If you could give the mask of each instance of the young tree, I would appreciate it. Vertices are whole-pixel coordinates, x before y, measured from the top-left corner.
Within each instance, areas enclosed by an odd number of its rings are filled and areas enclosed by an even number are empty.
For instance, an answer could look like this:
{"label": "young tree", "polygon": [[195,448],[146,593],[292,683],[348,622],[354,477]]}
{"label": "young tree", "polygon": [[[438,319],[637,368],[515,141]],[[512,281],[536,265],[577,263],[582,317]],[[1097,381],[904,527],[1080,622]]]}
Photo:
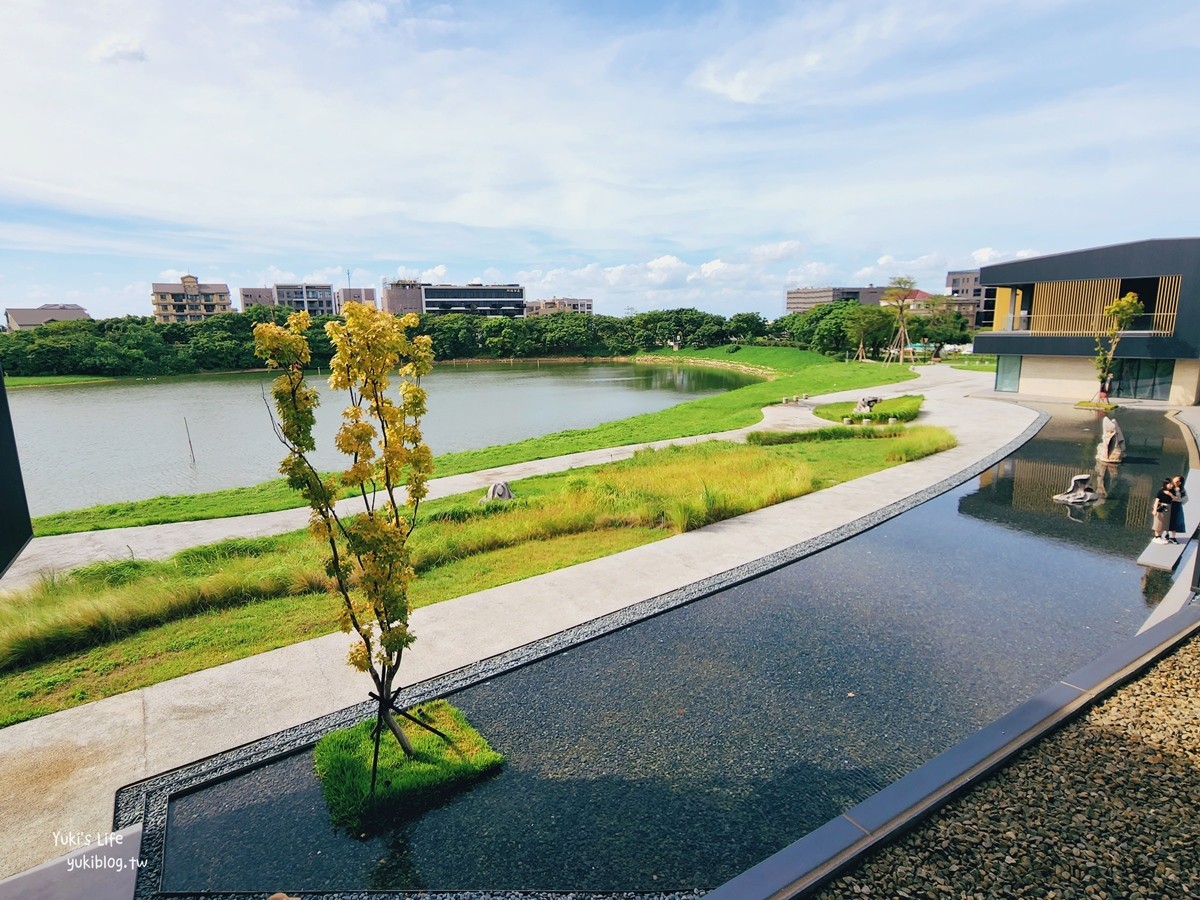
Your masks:
{"label": "young tree", "polygon": [[843,328],[852,345],[857,346],[856,359],[865,360],[870,356],[877,356],[879,348],[891,337],[895,323],[893,317],[885,310],[877,306],[866,306],[858,305],[848,310],[843,321]]}
{"label": "young tree", "polygon": [[[311,506],[310,532],[328,548],[327,567],[333,591],[341,600],[340,627],[358,634],[349,654],[350,665],[371,675],[377,705],[376,744],[384,726],[391,732],[409,757],[414,753],[394,714],[418,721],[393,705],[399,689],[393,687],[404,649],[410,646],[408,587],[415,576],[407,545],[432,467],[432,457],[419,428],[426,397],[419,380],[432,369],[432,348],[429,336],[407,336],[418,320],[414,313],[400,318],[367,304],[349,303],[343,307],[344,321],[329,321],[324,328],[334,349],[330,364],[330,387],[348,391],[350,401],[334,443],[351,461],[340,475],[322,477],[308,458],[315,448],[312,431],[319,394],[304,381],[303,369],[312,356],[305,334],[311,323],[306,311],[289,315],[286,328],[267,321],[254,327],[255,354],[283,373],[271,384],[279,419],[273,426],[288,452],[279,469]],[[352,518],[338,513],[334,503],[343,487],[351,487],[362,502],[362,512]],[[394,375],[399,375],[399,404],[387,394]]]}
{"label": "young tree", "polygon": [[908,330],[908,317],[911,306],[910,296],[917,286],[913,278],[904,276],[895,276],[891,280],[881,299],[881,304],[884,308],[892,311],[896,318],[896,329],[885,364],[891,360],[891,351],[895,351],[896,360],[903,363],[905,354],[908,350],[909,337]]}
{"label": "young tree", "polygon": [[1113,301],[1104,308],[1103,314],[1107,322],[1107,328],[1096,333],[1096,353],[1093,361],[1101,385],[1105,387],[1111,374],[1113,363],[1122,332],[1127,331],[1136,318],[1144,314],[1144,307],[1137,294],[1132,291]]}

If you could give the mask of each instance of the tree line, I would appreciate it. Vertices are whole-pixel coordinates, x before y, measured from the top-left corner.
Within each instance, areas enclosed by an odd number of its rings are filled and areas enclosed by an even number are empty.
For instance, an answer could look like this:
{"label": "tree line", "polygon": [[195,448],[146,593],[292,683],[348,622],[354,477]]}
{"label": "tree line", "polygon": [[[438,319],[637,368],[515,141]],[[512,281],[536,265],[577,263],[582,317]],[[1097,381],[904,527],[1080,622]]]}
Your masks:
{"label": "tree line", "polygon": [[[728,318],[694,309],[648,311],[622,317],[563,312],[526,318],[489,318],[467,314],[423,315],[413,334],[430,335],[437,360],[475,358],[602,357],[623,356],[670,346],[704,348],[734,343],[782,342],[837,356],[854,352],[861,342],[876,359],[895,331],[895,311],[845,300],[822,305],[804,314],[790,313],[770,322],[755,312],[738,313]],[[253,326],[260,322],[284,323],[291,309],[255,306],[243,313],[217,315],[196,323],[156,323],[149,316],[55,322],[31,330],[0,333],[0,361],[6,374],[16,376],[64,375],[147,376],[250,369],[262,365],[254,356]],[[333,317],[317,316],[307,332],[314,366],[327,367],[334,352],[323,327]],[[932,328],[948,341],[969,340],[965,322],[958,313],[956,327],[942,326],[934,316],[925,317],[929,327],[909,325],[910,334],[937,341],[927,333]],[[941,317],[954,326],[953,315]]]}

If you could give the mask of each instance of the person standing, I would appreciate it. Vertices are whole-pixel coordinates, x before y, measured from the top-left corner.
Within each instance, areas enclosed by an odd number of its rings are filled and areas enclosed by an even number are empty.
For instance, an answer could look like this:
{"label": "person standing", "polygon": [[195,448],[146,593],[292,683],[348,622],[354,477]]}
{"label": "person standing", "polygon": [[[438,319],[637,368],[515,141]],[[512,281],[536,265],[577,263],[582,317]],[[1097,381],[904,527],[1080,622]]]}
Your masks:
{"label": "person standing", "polygon": [[1174,497],[1174,493],[1172,489],[1172,482],[1169,478],[1163,480],[1161,488],[1152,501],[1152,525],[1154,534],[1153,542],[1163,544],[1172,542],[1167,538],[1170,521],[1170,512]]}
{"label": "person standing", "polygon": [[1184,515],[1183,504],[1187,497],[1182,476],[1176,474],[1171,480],[1172,502],[1169,515],[1168,531],[1169,535],[1168,540],[1173,543],[1177,543],[1177,537],[1181,534],[1186,534],[1186,526]]}

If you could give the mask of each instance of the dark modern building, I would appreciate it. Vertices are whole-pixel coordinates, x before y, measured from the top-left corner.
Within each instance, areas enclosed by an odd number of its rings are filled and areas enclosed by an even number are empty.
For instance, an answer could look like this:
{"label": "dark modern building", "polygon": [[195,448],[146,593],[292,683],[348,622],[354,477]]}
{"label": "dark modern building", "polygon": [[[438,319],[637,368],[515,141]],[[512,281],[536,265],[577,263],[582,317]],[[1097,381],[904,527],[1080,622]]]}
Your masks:
{"label": "dark modern building", "polygon": [[974,352],[997,355],[996,390],[1076,400],[1092,399],[1097,393],[1098,381],[1093,362],[1096,352],[1096,335],[1109,327],[1102,310],[1112,301],[1131,292],[1139,297],[1146,311],[1119,340],[1111,397],[1164,400],[1179,405],[1195,405],[1200,397],[1200,238],[1147,240],[1000,263],[980,268],[981,285],[996,290],[994,330],[976,335]]}
{"label": "dark modern building", "polygon": [[525,316],[525,287],[516,284],[476,285],[421,285],[422,290],[423,313],[430,314],[462,313],[493,317],[506,317],[517,318]]}

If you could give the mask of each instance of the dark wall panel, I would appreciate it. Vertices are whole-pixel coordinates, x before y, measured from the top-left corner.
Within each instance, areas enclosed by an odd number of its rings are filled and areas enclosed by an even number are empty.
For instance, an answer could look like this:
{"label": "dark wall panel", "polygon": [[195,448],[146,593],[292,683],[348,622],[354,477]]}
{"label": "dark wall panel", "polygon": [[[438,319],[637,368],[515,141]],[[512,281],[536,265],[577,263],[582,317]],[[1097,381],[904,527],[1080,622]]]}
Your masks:
{"label": "dark wall panel", "polygon": [[0,367],[0,512],[0,576],[21,551],[32,536],[32,531],[29,512],[6,393],[3,384],[3,371]]}

